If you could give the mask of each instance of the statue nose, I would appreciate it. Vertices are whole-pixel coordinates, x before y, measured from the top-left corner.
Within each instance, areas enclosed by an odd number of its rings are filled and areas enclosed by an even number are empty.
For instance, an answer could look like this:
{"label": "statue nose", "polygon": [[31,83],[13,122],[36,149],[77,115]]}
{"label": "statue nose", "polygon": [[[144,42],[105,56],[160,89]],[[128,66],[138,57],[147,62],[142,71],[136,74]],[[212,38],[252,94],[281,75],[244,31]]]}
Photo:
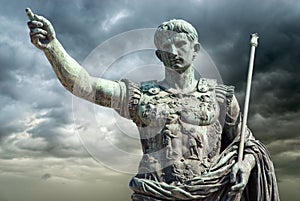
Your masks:
{"label": "statue nose", "polygon": [[177,55],[178,53],[177,49],[174,44],[172,44],[169,49],[169,53],[171,53],[173,55]]}
{"label": "statue nose", "polygon": [[177,54],[173,54],[173,53],[166,50],[161,51],[163,50],[158,50],[159,53],[162,57],[163,58],[167,60],[174,59],[178,56]]}

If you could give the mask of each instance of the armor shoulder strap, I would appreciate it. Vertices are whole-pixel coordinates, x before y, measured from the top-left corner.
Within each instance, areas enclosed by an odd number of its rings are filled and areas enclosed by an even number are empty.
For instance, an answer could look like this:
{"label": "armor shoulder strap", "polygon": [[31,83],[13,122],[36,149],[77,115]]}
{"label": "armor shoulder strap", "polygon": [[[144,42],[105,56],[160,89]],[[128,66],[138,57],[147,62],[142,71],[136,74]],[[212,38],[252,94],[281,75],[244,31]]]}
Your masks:
{"label": "armor shoulder strap", "polygon": [[141,126],[142,122],[139,117],[138,114],[138,108],[139,104],[142,94],[141,87],[134,83],[126,79],[121,80],[125,83],[127,90],[127,95],[126,93],[127,98],[128,112],[129,116],[137,126]]}
{"label": "armor shoulder strap", "polygon": [[227,104],[230,104],[232,100],[233,94],[234,96],[234,91],[235,87],[230,85],[229,86],[225,85],[217,85],[215,88],[216,97],[218,101],[219,102],[224,103],[226,101]]}

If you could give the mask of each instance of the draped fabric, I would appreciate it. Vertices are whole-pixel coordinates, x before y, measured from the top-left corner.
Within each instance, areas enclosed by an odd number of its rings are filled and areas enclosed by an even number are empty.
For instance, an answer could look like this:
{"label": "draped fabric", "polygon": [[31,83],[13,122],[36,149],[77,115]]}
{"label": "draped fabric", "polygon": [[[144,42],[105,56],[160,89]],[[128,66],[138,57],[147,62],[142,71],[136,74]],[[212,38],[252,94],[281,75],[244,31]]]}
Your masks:
{"label": "draped fabric", "polygon": [[228,194],[232,185],[230,182],[230,177],[231,167],[236,163],[237,159],[239,141],[238,136],[220,155],[212,166],[208,170],[207,172],[190,180],[179,186],[174,186],[161,182],[133,177],[130,183],[130,187],[134,192],[131,199],[135,201],[147,200],[151,201],[168,200],[188,200],[211,201],[232,201],[236,200],[251,201],[278,201],[279,197],[276,179],[275,177],[274,168],[268,152],[264,145],[257,140],[253,139],[248,139],[245,145],[245,153],[252,154],[255,156],[256,164],[251,173],[248,183],[240,197],[229,197]]}

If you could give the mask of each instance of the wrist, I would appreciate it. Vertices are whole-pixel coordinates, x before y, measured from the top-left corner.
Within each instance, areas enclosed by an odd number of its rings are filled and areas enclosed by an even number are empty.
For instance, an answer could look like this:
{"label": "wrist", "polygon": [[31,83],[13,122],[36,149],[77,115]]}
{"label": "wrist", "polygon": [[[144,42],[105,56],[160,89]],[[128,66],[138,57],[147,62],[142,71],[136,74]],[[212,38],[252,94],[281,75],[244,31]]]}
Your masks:
{"label": "wrist", "polygon": [[53,38],[47,45],[45,49],[44,48],[44,52],[56,50],[61,46],[60,42],[55,38]]}
{"label": "wrist", "polygon": [[252,169],[255,167],[256,162],[255,157],[251,154],[245,154],[244,161],[249,168]]}

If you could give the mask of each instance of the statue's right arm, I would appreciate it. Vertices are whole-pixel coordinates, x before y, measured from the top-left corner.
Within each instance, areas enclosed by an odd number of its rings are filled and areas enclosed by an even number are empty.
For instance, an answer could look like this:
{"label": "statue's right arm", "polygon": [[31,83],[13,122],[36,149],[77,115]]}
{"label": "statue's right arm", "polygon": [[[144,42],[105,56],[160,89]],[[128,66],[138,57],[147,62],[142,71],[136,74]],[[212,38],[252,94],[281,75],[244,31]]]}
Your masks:
{"label": "statue's right arm", "polygon": [[[52,25],[46,18],[37,15],[33,13],[30,9],[26,9],[27,14],[30,20],[28,23],[28,26],[30,30],[30,35],[31,41],[35,46],[43,51],[52,66],[55,73],[63,86],[76,96],[80,97],[97,104],[108,107],[112,107],[117,109],[118,105],[115,105],[121,97],[121,93],[120,84],[117,82],[93,77],[89,75],[87,71],[70,56],[65,50],[55,36],[55,32]],[[116,99],[116,102],[112,101]]]}

